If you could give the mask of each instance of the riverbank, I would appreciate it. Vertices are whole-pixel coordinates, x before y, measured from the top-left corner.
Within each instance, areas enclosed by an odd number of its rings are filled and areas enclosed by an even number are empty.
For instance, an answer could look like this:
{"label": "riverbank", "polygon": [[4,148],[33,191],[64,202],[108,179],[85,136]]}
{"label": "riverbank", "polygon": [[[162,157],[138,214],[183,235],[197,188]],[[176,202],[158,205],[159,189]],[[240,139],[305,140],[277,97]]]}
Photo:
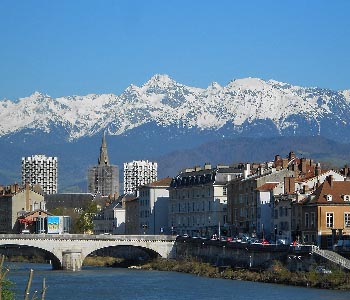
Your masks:
{"label": "riverbank", "polygon": [[[210,278],[217,278],[233,280],[243,280],[247,281],[271,283],[328,289],[350,290],[350,274],[339,269],[332,269],[332,273],[328,274],[318,273],[314,270],[307,272],[300,271],[296,272],[289,271],[281,262],[276,260],[268,269],[256,270],[240,268],[233,268],[229,266],[223,267],[216,267],[211,264],[190,259],[178,260],[163,259],[159,258],[151,261],[127,260],[121,258],[94,256],[90,256],[85,258],[83,265],[86,266],[105,267],[134,268],[146,270],[150,270],[165,271],[187,273]],[[16,256],[5,260],[9,261],[45,263],[40,257],[29,257]]]}
{"label": "riverbank", "polygon": [[272,266],[266,270],[235,269],[230,267],[216,267],[208,263],[199,262],[191,260],[183,260],[179,261],[175,260],[156,259],[141,265],[141,269],[164,271],[182,272],[213,278],[218,278],[234,280],[241,280],[259,282],[282,284],[289,285],[319,288],[350,290],[350,275],[341,270],[332,270],[332,273],[328,274],[324,274],[318,273],[314,270],[309,272],[291,272],[278,261],[274,261]]}

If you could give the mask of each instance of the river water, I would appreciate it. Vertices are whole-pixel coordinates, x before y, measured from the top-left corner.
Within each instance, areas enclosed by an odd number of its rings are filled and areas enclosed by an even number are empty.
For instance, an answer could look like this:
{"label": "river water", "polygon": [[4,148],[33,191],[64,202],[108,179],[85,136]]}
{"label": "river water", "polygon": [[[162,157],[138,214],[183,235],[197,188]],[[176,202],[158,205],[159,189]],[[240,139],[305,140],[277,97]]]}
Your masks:
{"label": "river water", "polygon": [[29,275],[29,270],[33,268],[34,274],[30,300],[34,291],[38,290],[37,299],[40,299],[42,281],[45,277],[48,288],[46,292],[46,300],[71,300],[75,299],[94,300],[98,299],[129,300],[193,300],[197,299],[204,300],[210,300],[214,299],[221,300],[273,300],[277,299],[284,300],[350,300],[350,291],[335,291],[296,287],[273,284],[260,283],[199,277],[194,275],[172,272],[147,271],[143,270],[112,268],[105,268],[85,267],[79,272],[55,271],[51,270],[51,266],[47,264],[13,263],[8,263],[10,270],[8,278],[15,283],[17,298],[22,300]]}

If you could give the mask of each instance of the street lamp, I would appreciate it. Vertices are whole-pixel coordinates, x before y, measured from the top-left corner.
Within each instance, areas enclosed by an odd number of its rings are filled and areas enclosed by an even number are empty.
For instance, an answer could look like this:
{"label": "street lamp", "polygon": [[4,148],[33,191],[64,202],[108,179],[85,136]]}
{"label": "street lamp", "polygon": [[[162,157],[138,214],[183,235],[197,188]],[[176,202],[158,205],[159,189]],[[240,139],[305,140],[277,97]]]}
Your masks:
{"label": "street lamp", "polygon": [[274,226],[275,236],[275,244],[277,244],[277,225]]}
{"label": "street lamp", "polygon": [[144,236],[146,233],[146,229],[147,231],[148,225],[146,224],[144,224],[142,225],[143,231]]}
{"label": "street lamp", "polygon": [[264,231],[264,225],[262,222],[261,226],[262,234],[262,240],[265,240]]}

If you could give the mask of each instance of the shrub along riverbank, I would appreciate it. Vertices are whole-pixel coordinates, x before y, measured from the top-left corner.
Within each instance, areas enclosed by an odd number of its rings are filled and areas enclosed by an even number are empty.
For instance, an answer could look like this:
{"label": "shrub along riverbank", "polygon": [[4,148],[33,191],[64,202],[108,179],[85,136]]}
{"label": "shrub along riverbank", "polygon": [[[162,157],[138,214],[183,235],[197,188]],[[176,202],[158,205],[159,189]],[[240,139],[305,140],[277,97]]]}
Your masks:
{"label": "shrub along riverbank", "polygon": [[291,272],[278,261],[274,261],[272,265],[269,269],[260,271],[256,270],[238,269],[230,268],[232,267],[220,268],[216,267],[208,263],[199,262],[191,260],[183,260],[179,261],[175,260],[157,259],[141,265],[142,269],[152,270],[181,272],[214,278],[218,278],[236,280],[243,280],[270,283],[275,283],[299,286],[304,286],[318,288],[341,289],[350,289],[350,277],[348,273],[338,269],[329,274],[324,274],[318,273],[314,270],[307,272]]}

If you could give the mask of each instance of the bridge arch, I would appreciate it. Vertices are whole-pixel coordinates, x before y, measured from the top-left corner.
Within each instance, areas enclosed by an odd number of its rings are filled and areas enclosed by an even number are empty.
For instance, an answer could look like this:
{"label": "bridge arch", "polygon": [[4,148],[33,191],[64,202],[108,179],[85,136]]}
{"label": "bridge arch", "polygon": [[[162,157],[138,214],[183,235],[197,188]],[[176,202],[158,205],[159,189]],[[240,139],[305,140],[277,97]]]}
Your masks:
{"label": "bridge arch", "polygon": [[51,264],[53,269],[61,269],[62,267],[61,262],[57,256],[52,252],[37,246],[35,246],[24,244],[13,244],[7,243],[9,244],[0,244],[0,255],[4,255],[6,257],[16,256],[19,257],[26,257],[30,259],[41,258],[45,262]]}
{"label": "bridge arch", "polygon": [[98,256],[99,257],[104,256],[117,258],[124,259],[124,263],[129,262],[145,261],[159,257],[161,257],[159,253],[151,249],[139,246],[129,245],[115,245],[111,246],[107,246],[99,248],[87,254],[84,260],[88,257]]}
{"label": "bridge arch", "polygon": [[139,246],[129,245],[114,245],[110,246],[105,246],[97,249],[89,253],[88,256],[102,254],[107,256],[116,257],[121,257],[129,259],[137,258],[141,256],[141,257],[145,258],[149,257],[150,258],[155,258],[160,257],[159,253],[151,249]]}

